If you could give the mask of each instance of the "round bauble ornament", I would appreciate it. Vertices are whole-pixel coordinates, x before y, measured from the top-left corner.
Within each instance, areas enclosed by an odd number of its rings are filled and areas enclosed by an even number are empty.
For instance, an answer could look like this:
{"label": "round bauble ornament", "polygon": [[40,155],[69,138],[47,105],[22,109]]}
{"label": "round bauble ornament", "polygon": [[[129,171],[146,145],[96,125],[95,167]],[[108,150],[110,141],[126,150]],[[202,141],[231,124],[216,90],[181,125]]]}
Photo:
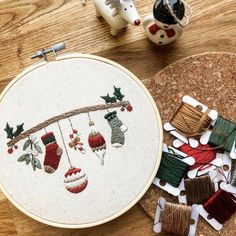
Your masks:
{"label": "round bauble ornament", "polygon": [[69,171],[66,172],[65,175],[64,183],[67,190],[73,193],[79,193],[81,192],[87,187],[88,183],[88,178],[84,170],[82,170],[79,168],[72,167],[74,168],[70,168]]}

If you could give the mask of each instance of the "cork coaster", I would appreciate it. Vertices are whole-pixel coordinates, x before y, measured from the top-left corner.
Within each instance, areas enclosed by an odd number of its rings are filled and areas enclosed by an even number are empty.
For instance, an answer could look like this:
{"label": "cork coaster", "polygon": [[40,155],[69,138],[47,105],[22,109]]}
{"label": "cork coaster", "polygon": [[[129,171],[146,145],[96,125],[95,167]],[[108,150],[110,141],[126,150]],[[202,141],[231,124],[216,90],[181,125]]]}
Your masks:
{"label": "cork coaster", "polygon": [[[189,57],[176,62],[162,70],[146,85],[153,97],[160,111],[163,123],[168,122],[180,105],[182,96],[189,95],[210,107],[215,109],[226,118],[235,122],[236,122],[236,54],[222,53],[206,53]],[[144,210],[150,217],[154,218],[157,200],[161,196],[165,197],[168,201],[177,202],[177,198],[174,197],[153,185],[152,185],[139,203]],[[236,235],[236,213],[229,221],[225,223],[219,235],[229,236]],[[203,235],[211,236],[219,234],[200,217],[200,219],[197,230],[197,235],[205,236]],[[173,139],[166,131],[164,134],[164,142],[168,144],[172,143]]]}

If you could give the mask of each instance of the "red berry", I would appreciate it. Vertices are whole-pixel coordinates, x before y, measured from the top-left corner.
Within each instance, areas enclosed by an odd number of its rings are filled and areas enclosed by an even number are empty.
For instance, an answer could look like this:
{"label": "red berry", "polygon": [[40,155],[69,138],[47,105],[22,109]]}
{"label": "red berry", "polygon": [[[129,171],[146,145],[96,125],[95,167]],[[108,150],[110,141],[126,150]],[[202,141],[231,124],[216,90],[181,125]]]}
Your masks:
{"label": "red berry", "polygon": [[78,133],[78,130],[74,129],[73,128],[73,133],[76,134]]}
{"label": "red berry", "polygon": [[9,148],[8,151],[9,154],[12,154],[13,152],[13,148]]}
{"label": "red berry", "polygon": [[17,151],[18,147],[16,144],[14,147]]}
{"label": "red berry", "polygon": [[127,109],[128,112],[131,112],[133,109],[134,108],[130,105],[128,105],[126,109]]}
{"label": "red berry", "polygon": [[70,138],[73,139],[74,138],[73,134],[70,134]]}
{"label": "red berry", "polygon": [[124,112],[125,110],[125,108],[123,107],[121,107],[121,111]]}

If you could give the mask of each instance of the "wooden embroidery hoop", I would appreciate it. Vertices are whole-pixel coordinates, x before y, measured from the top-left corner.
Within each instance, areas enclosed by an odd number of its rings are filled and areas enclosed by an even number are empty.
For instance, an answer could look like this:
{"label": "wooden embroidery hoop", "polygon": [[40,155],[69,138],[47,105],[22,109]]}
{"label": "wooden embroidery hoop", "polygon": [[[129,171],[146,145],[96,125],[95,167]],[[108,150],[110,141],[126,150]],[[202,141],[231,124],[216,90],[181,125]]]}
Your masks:
{"label": "wooden embroidery hoop", "polygon": [[[155,112],[159,135],[158,151],[156,159],[155,164],[150,174],[149,180],[146,182],[145,186],[139,194],[133,199],[131,199],[130,203],[117,212],[103,219],[97,221],[80,224],[66,224],[48,220],[42,217],[40,217],[33,213],[28,211],[24,207],[17,203],[17,201],[12,197],[10,191],[9,193],[2,183],[0,185],[0,189],[12,204],[21,211],[28,216],[38,221],[52,226],[64,228],[85,228],[94,226],[102,224],[112,220],[118,217],[127,211],[138,202],[148,189],[150,186],[154,178],[156,173],[159,166],[161,155],[161,148],[163,137],[161,120],[159,112],[153,99],[148,91],[135,75],[122,66],[110,60],[97,56],[75,53],[67,54],[57,56],[55,61],[61,61],[76,58],[76,59],[80,58],[84,59],[84,58],[106,63],[113,66],[117,69],[122,71],[125,73],[138,84],[145,93],[149,100],[154,112]],[[4,97],[8,92],[15,84],[18,81],[23,77],[28,74],[35,70],[48,64],[48,61],[42,61],[27,68],[8,84],[9,85],[5,88],[0,97],[0,104]],[[15,158],[16,165],[20,165]]]}

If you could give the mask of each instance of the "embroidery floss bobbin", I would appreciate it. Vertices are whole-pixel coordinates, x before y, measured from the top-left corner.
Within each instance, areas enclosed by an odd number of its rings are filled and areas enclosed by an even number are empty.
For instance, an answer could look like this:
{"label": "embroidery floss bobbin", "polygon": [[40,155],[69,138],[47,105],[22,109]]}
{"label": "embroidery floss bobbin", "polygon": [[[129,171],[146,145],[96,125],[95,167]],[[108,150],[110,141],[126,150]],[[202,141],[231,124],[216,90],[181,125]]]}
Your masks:
{"label": "embroidery floss bobbin", "polygon": [[192,106],[188,104],[182,103],[182,104],[177,111],[173,117],[170,122],[174,127],[188,137],[194,137],[199,136],[206,130],[210,127],[212,120],[208,115],[210,110],[209,109],[204,113],[199,110],[199,109]]}
{"label": "embroidery floss bobbin", "polygon": [[[162,161],[160,166],[162,166],[161,169],[159,168],[160,172],[158,171],[156,176],[153,182],[153,184],[162,189],[175,196],[176,196],[180,195],[179,184],[183,178],[182,178],[185,173],[185,169],[186,171],[188,165],[193,165],[194,163],[194,158],[192,157],[186,157],[186,154],[183,153],[178,150],[173,148],[174,147],[169,147],[165,144],[163,144],[163,150],[164,156],[169,156],[170,160],[169,160],[171,164],[172,162],[173,167],[169,169],[168,166],[168,160],[165,160],[163,156]],[[176,172],[175,168],[179,168],[178,165],[182,165],[182,170],[180,170]],[[174,178],[174,182],[172,182],[173,180]]]}
{"label": "embroidery floss bobbin", "polygon": [[203,176],[197,177],[193,179],[185,179],[184,181],[186,200],[187,198],[187,203],[188,205],[199,204],[203,203],[208,200],[210,196],[212,196],[214,192],[213,187],[213,185],[211,179],[209,175],[205,175]]}
{"label": "embroidery floss bobbin", "polygon": [[214,125],[208,142],[213,146],[216,147],[218,147],[230,153],[234,144],[235,144],[236,132],[236,124],[220,116],[219,115]]}
{"label": "embroidery floss bobbin", "polygon": [[163,180],[175,187],[178,187],[183,177],[186,173],[186,172],[188,165],[182,161],[177,159],[175,154],[167,153],[168,152],[163,152],[160,166],[156,176],[162,180]]}
{"label": "embroidery floss bobbin", "polygon": [[182,104],[176,113],[171,120],[171,121],[164,124],[164,129],[183,142],[190,145],[192,147],[197,147],[199,143],[194,137],[197,137],[206,132],[212,123],[217,119],[218,115],[217,111],[208,109],[208,107],[189,96],[184,96],[182,99]]}
{"label": "embroidery floss bobbin", "polygon": [[[187,172],[188,177],[192,179],[196,177],[196,176],[200,176],[205,174],[217,168],[218,167],[222,166],[222,160],[221,155],[220,153],[216,153],[214,149],[210,146],[203,145],[203,146],[199,144],[196,148],[193,148],[189,145],[184,145],[185,143],[180,140],[176,139],[173,143],[174,147],[178,148],[180,150],[183,145],[182,152],[186,155],[188,156],[193,155],[193,158],[195,158],[195,166],[193,165],[195,167],[190,167],[188,173]],[[213,159],[210,161],[211,157]]]}
{"label": "embroidery floss bobbin", "polygon": [[170,233],[174,235],[183,235],[194,236],[196,232],[196,227],[198,222],[198,218],[197,205],[193,205],[192,207],[185,205],[172,203],[168,202],[163,198],[159,198],[158,201],[155,218],[154,226],[153,228],[154,232],[159,233],[163,230],[164,231],[168,233]]}
{"label": "embroidery floss bobbin", "polygon": [[236,198],[233,194],[220,189],[203,205],[203,207],[208,213],[208,214],[220,223],[222,224],[226,222],[236,211]]}
{"label": "embroidery floss bobbin", "polygon": [[190,170],[192,170],[196,168],[201,167],[200,169],[205,167],[211,165],[210,162],[214,160],[216,157],[216,151],[209,145],[205,145],[199,144],[197,148],[193,148],[189,146],[191,145],[185,144],[183,144],[183,145],[179,147],[179,150],[185,153],[189,156],[192,156],[195,160],[195,164],[191,166],[190,165]]}

